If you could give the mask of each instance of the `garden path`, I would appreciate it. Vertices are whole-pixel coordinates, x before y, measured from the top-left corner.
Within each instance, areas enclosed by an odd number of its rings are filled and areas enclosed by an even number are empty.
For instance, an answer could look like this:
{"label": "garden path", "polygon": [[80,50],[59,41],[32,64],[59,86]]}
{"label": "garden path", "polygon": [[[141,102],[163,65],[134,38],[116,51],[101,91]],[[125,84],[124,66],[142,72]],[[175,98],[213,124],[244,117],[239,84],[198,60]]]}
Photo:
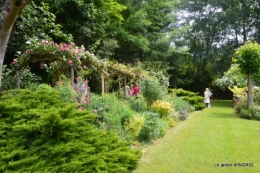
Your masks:
{"label": "garden path", "polygon": [[140,161],[138,168],[132,172],[137,173],[241,173],[260,173],[260,121],[247,120],[239,118],[234,112],[231,101],[212,101],[211,108],[208,108],[201,111],[197,111],[190,114],[187,120],[179,123],[173,128],[161,139],[146,149]]}

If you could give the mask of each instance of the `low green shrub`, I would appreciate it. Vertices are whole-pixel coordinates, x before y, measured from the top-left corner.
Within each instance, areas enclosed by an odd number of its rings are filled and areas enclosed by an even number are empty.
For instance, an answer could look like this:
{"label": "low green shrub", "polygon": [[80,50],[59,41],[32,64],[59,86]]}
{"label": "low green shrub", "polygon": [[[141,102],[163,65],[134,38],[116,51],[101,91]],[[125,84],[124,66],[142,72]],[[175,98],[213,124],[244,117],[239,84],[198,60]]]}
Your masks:
{"label": "low green shrub", "polygon": [[102,96],[95,94],[91,94],[89,104],[85,107],[89,110],[93,112],[98,114],[98,116],[96,120],[98,128],[105,130],[111,130],[118,134],[120,137],[124,138],[125,130],[123,126],[125,121],[129,120],[136,112],[130,108],[127,104],[128,103],[124,103],[119,100],[118,99],[115,94],[106,94]]}
{"label": "low green shrub", "polygon": [[251,113],[252,119],[254,119],[259,121],[260,119],[260,107],[258,106],[254,106],[249,108],[249,112]]}
{"label": "low green shrub", "polygon": [[134,99],[130,99],[128,103],[131,109],[132,109],[137,112],[140,112],[149,111],[149,108],[146,101],[145,100],[142,96],[139,96],[138,99],[132,98]]}
{"label": "low green shrub", "polygon": [[234,108],[236,113],[240,114],[241,110],[243,109],[247,109],[247,99],[243,99],[241,100],[236,104]]}
{"label": "low green shrub", "polygon": [[252,113],[250,109],[246,109],[242,108],[239,113],[238,113],[241,118],[246,119],[250,119],[248,120],[252,119]]}
{"label": "low green shrub", "polygon": [[76,108],[76,104],[62,101],[58,91],[46,89],[32,89],[30,90],[17,90],[7,91],[0,99],[0,168],[0,172],[93,172],[127,172],[136,167],[141,154],[139,150],[132,149],[129,142],[124,142],[113,133],[100,130],[94,127],[95,115],[87,110],[81,111]]}
{"label": "low green shrub", "polygon": [[187,91],[182,89],[169,89],[170,94],[171,93],[175,93],[178,97],[187,96],[191,97],[196,96],[200,93],[195,93],[191,91]]}
{"label": "low green shrub", "polygon": [[194,105],[200,103],[204,103],[204,97],[200,96],[196,96],[190,97],[191,96],[186,96],[182,98],[187,101],[192,105]]}
{"label": "low green shrub", "polygon": [[163,137],[169,127],[169,123],[167,119],[161,119],[159,114],[158,113],[148,112],[143,112],[142,115],[143,116],[145,117],[145,123],[140,132],[138,137],[139,141],[143,142],[148,143],[160,137]]}
{"label": "low green shrub", "polygon": [[196,110],[198,110],[196,111],[201,110],[205,108],[205,104],[203,103],[198,103],[194,104],[195,111]]}
{"label": "low green shrub", "polygon": [[178,114],[177,118],[182,121],[186,120],[188,116],[188,112],[185,110],[181,110],[180,112],[179,110],[179,116]]}

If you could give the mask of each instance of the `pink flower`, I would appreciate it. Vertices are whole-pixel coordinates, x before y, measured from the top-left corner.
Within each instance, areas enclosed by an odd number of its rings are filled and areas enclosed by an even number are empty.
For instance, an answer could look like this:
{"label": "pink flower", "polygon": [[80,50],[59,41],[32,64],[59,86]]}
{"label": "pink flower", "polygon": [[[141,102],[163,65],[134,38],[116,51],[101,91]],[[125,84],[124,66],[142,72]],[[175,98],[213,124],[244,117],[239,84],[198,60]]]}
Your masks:
{"label": "pink flower", "polygon": [[83,65],[83,68],[86,69],[88,67],[85,65]]}
{"label": "pink flower", "polygon": [[17,59],[13,59],[13,62],[17,62]]}
{"label": "pink flower", "polygon": [[26,52],[27,53],[29,53],[31,51],[27,49]]}
{"label": "pink flower", "polygon": [[68,63],[71,64],[74,62],[72,60],[68,60]]}

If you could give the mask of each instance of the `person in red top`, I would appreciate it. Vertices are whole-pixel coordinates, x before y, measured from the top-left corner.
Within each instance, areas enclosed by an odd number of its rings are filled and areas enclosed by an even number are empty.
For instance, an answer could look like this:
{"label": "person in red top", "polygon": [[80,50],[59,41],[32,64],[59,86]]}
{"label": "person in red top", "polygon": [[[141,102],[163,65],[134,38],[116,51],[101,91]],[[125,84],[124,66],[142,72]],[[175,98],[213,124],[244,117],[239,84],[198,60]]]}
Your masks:
{"label": "person in red top", "polygon": [[139,88],[138,83],[135,83],[134,88],[133,86],[133,91],[132,95],[136,97],[137,99],[139,92]]}

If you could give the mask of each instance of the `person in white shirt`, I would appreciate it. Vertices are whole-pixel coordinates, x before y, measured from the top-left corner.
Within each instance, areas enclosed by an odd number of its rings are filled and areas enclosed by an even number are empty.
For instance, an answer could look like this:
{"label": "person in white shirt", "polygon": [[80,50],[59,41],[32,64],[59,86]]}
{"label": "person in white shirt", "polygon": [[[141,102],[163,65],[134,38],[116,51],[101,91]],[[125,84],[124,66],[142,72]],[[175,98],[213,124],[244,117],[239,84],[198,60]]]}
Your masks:
{"label": "person in white shirt", "polygon": [[211,93],[209,90],[209,88],[206,88],[204,94],[204,99],[205,107],[208,107],[206,108],[210,107],[210,98],[212,94]]}

